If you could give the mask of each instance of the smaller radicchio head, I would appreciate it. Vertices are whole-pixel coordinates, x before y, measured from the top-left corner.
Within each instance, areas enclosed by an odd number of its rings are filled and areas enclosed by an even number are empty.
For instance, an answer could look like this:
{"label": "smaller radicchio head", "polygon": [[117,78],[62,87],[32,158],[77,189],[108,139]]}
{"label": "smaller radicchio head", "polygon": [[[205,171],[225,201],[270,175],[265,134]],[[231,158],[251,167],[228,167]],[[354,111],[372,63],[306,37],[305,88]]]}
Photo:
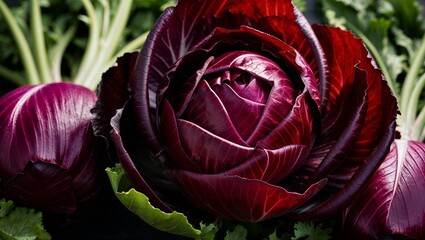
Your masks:
{"label": "smaller radicchio head", "polygon": [[395,140],[392,145],[390,151],[385,160],[366,187],[363,193],[359,195],[357,199],[344,213],[344,234],[348,237],[345,239],[425,239],[425,168],[425,144],[420,142],[403,140]]}
{"label": "smaller radicchio head", "polygon": [[83,87],[68,83],[54,83],[21,87],[12,91],[0,98],[0,162],[1,194],[6,198],[27,206],[55,213],[70,215],[76,213],[77,209],[91,206],[102,191],[104,180],[102,157],[103,148],[98,145],[98,141],[93,134],[90,110],[96,100],[95,93]]}

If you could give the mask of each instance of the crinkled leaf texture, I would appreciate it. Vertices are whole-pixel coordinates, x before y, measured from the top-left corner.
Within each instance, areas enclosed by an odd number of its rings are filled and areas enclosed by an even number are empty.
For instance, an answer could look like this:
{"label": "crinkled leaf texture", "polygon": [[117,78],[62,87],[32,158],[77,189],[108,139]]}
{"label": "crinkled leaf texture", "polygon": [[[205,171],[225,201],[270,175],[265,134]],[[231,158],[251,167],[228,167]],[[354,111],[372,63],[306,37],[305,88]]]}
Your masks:
{"label": "crinkled leaf texture", "polygon": [[45,230],[42,223],[42,212],[37,212],[33,209],[29,209],[20,207],[14,208],[12,201],[0,200],[0,239],[5,240],[48,240],[52,238]]}
{"label": "crinkled leaf texture", "polygon": [[420,142],[403,140],[395,140],[388,155],[383,163],[375,174],[365,190],[354,204],[347,209],[344,215],[344,228],[345,232],[344,236],[348,239],[383,239],[388,236],[395,235],[402,235],[416,239],[425,239],[425,144]]}
{"label": "crinkled leaf texture", "polygon": [[125,178],[124,171],[120,164],[116,164],[115,168],[107,168],[107,172],[114,192],[123,205],[127,207],[131,211],[137,215],[147,223],[159,230],[170,233],[187,237],[195,238],[202,234],[200,230],[194,228],[188,221],[188,220],[184,214],[176,212],[166,213],[157,208],[153,207],[150,203],[148,198],[144,194],[137,191],[134,188],[122,190],[120,187]]}

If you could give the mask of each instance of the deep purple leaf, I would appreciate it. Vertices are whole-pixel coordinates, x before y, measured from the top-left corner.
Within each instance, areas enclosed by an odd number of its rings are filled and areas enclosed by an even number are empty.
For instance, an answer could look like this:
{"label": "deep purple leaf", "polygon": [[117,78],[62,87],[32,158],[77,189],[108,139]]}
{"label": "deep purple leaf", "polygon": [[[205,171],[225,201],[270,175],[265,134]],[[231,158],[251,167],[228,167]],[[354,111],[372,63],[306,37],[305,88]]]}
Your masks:
{"label": "deep purple leaf", "polygon": [[130,85],[134,78],[134,68],[138,55],[137,51],[132,53],[127,53],[117,59],[116,66],[109,68],[102,76],[102,80],[99,85],[97,91],[98,99],[94,107],[91,111],[93,115],[92,123],[95,135],[99,136],[108,137],[111,130],[110,119],[116,114],[116,110],[122,108],[130,96]]}
{"label": "deep purple leaf", "polygon": [[199,165],[190,158],[187,154],[183,148],[179,133],[179,129],[177,124],[177,120],[175,116],[175,113],[170,103],[164,99],[163,104],[161,111],[161,116],[160,129],[164,136],[162,137],[163,141],[163,145],[164,149],[168,152],[170,157],[173,160],[168,160],[167,163],[169,165],[173,168],[176,168],[193,171],[200,171]]}
{"label": "deep purple leaf", "polygon": [[308,152],[308,148],[303,145],[287,145],[276,150],[260,149],[256,149],[250,158],[246,159],[246,161],[239,166],[235,167],[224,173],[225,175],[234,176],[238,176],[249,179],[258,179],[272,184],[276,184],[285,177],[300,167],[304,161]]}
{"label": "deep purple leaf", "polygon": [[272,218],[281,216],[305,202],[323,188],[326,183],[326,178],[312,185],[303,193],[290,192],[278,186],[269,184],[260,180],[242,178],[238,176],[229,176],[221,174],[201,174],[176,170],[170,170],[165,173],[174,179],[180,188],[196,205],[213,213],[218,216],[234,219],[241,221],[256,222]]}
{"label": "deep purple leaf", "polygon": [[348,180],[343,189],[341,189],[335,194],[331,196],[321,204],[313,209],[311,209],[309,205],[303,206],[298,210],[302,211],[294,218],[303,219],[324,219],[336,216],[339,213],[349,204],[354,201],[362,187],[369,180],[380,165],[388,152],[392,141],[394,140],[395,120],[389,127],[377,146],[371,154],[365,159],[363,164],[358,167],[353,175]]}
{"label": "deep purple leaf", "polygon": [[[329,79],[331,88],[329,90],[327,109],[328,114],[324,119],[323,128],[327,128],[337,115],[332,115],[332,111],[339,110],[335,108],[335,104],[346,99],[341,93],[343,89],[352,84],[356,84],[357,79],[353,78],[356,70],[355,66],[363,70],[367,73],[367,85],[368,87],[366,119],[356,143],[352,146],[353,151],[350,155],[350,161],[346,161],[347,165],[351,165],[355,162],[361,161],[370,154],[387,130],[389,125],[393,122],[397,111],[397,102],[382,75],[380,70],[377,68],[362,41],[353,37],[353,34],[340,29],[316,25],[313,28],[319,39],[323,47],[330,68],[329,70],[331,74]],[[333,131],[330,127],[329,131]],[[331,119],[328,115],[333,117]]]}
{"label": "deep purple leaf", "polygon": [[314,140],[314,122],[315,120],[314,113],[311,109],[312,104],[307,100],[309,100],[308,93],[305,91],[297,97],[297,98],[290,113],[286,115],[284,119],[263,139],[256,143],[259,146],[266,149],[277,149],[283,146],[295,144],[305,144],[309,150]]}
{"label": "deep purple leaf", "polygon": [[86,207],[103,188],[105,161],[104,146],[99,144],[93,133],[90,110],[94,105],[96,98],[95,93],[88,89],[69,83],[54,83],[41,85],[25,86],[14,90],[3,96],[0,100],[0,175],[3,187],[2,192],[4,196],[30,207],[35,207],[52,212],[72,214],[81,206]]}
{"label": "deep purple leaf", "polygon": [[254,149],[250,147],[243,146],[220,137],[192,123],[185,120],[178,119],[177,122],[183,149],[184,149],[189,158],[200,166],[201,172],[206,173],[219,173],[229,169],[242,163],[253,153]]}
{"label": "deep purple leaf", "polygon": [[197,91],[192,98],[191,102],[189,105],[182,118],[191,122],[205,129],[216,135],[240,145],[247,146],[246,142],[241,137],[232,122],[229,115],[226,110],[224,105],[210,87],[206,81],[202,81],[198,86]]}
{"label": "deep purple leaf", "polygon": [[420,142],[401,140],[395,140],[391,147],[391,150],[384,161],[371,180],[362,194],[358,196],[355,202],[345,211],[344,218],[344,233],[347,239],[383,239],[388,236],[395,235],[401,235],[415,239],[425,239],[425,197],[424,193],[425,185],[425,144]]}
{"label": "deep purple leaf", "polygon": [[[308,175],[309,181],[314,182],[333,173],[349,155],[353,145],[357,139],[364,124],[367,106],[367,90],[366,73],[358,69],[357,70],[352,78],[356,79],[356,83],[342,90],[340,94],[342,99],[340,102],[342,106],[334,107],[333,111],[328,112],[330,117],[335,121],[332,123],[326,122],[332,125],[329,130],[323,128],[321,135],[316,144],[319,146],[328,144],[330,147],[325,153],[319,165],[315,166],[315,171]],[[316,162],[316,156],[311,156],[308,161]],[[313,149],[311,154],[315,154],[316,149]],[[328,179],[330,183],[333,179]],[[324,126],[324,128],[328,128],[328,126]],[[351,99],[349,101],[345,99]]]}
{"label": "deep purple leaf", "polygon": [[[77,202],[75,194],[72,188],[72,177],[69,172],[53,164],[45,163],[41,161],[37,161],[28,165],[25,170],[25,174],[18,175],[10,181],[5,181],[4,183],[3,192],[7,195],[8,199],[12,199],[18,203],[27,203],[31,201],[28,206],[35,208],[45,210],[54,207],[55,205],[54,212],[59,213],[71,214],[75,212],[77,208]],[[30,184],[31,184],[31,191],[21,187]]]}
{"label": "deep purple leaf", "polygon": [[245,99],[241,98],[227,83],[222,85],[214,85],[213,88],[214,91],[223,104],[234,126],[237,130],[241,137],[245,140],[251,135],[259,121],[260,117],[263,113],[265,106],[265,104],[255,102]]}
{"label": "deep purple leaf", "polygon": [[153,206],[157,207],[166,212],[172,212],[169,206],[162,201],[151,188],[146,182],[139,171],[128,153],[125,148],[120,134],[120,122],[122,115],[122,110],[118,110],[115,116],[112,118],[111,123],[112,129],[111,133],[111,137],[114,143],[117,153],[117,154],[129,180],[133,183],[135,189],[140,192],[144,193],[149,199]]}

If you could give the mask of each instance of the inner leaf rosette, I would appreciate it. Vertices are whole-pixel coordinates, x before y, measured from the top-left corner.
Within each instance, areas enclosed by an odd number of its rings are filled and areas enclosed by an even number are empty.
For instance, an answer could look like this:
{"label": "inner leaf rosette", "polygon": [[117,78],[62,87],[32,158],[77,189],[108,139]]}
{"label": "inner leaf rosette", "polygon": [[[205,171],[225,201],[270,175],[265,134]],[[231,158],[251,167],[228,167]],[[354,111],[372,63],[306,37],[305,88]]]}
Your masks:
{"label": "inner leaf rosette", "polygon": [[[247,27],[237,30],[218,29],[177,62],[170,70],[159,87],[156,98],[158,129],[165,151],[165,163],[169,168],[169,176],[177,177],[172,171],[183,170],[200,174],[221,174],[265,181],[272,184],[277,183],[302,166],[314,141],[314,132],[318,125],[320,112],[319,101],[315,102],[313,98],[318,99],[316,83],[313,72],[296,50],[279,40]],[[186,192],[191,190],[182,186],[181,191]],[[224,34],[228,35],[224,41],[220,39]]]}

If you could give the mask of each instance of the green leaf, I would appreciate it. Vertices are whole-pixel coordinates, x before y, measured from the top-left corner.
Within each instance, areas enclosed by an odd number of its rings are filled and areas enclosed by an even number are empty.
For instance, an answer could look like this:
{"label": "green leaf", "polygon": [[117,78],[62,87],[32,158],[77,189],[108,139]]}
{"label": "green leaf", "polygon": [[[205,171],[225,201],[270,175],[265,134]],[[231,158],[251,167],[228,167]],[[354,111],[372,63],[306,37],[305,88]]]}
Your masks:
{"label": "green leaf", "polygon": [[201,240],[214,240],[217,233],[219,229],[218,228],[215,224],[211,223],[211,224],[206,225],[201,222],[200,225],[201,229],[201,233],[199,237],[196,239]]}
{"label": "green leaf", "polygon": [[294,226],[294,232],[295,236],[290,239],[293,240],[297,240],[301,239],[312,240],[327,240],[331,238],[330,236],[331,230],[332,229],[322,229],[322,224],[318,224],[317,226],[312,222],[296,222]]}
{"label": "green leaf", "polygon": [[137,191],[133,188],[129,190],[122,190],[122,183],[126,181],[123,168],[119,163],[113,168],[107,168],[106,170],[108,175],[114,192],[117,197],[121,202],[121,203],[147,223],[159,230],[173,234],[194,238],[199,237],[201,230],[195,229],[188,221],[187,217],[183,214],[178,212],[166,213],[151,205],[148,198],[144,194]]}
{"label": "green leaf", "polygon": [[302,12],[304,12],[305,11],[307,7],[306,5],[306,1],[304,0],[293,0],[292,3]]}
{"label": "green leaf", "polygon": [[273,233],[268,236],[268,240],[282,240],[282,238],[278,237],[277,234],[276,229]]}
{"label": "green leaf", "polygon": [[4,200],[0,200],[0,218],[2,218],[6,216],[13,208],[14,207],[13,202],[9,200],[10,201],[7,201],[3,199]]}
{"label": "green leaf", "polygon": [[1,200],[0,203],[1,208],[0,211],[0,239],[9,240],[48,240],[52,238],[44,229],[42,222],[42,212],[37,212],[33,209],[18,207],[13,209],[13,202]]}
{"label": "green leaf", "polygon": [[227,231],[227,234],[224,240],[246,240],[247,234],[247,230],[242,226],[241,225],[236,225],[232,231]]}
{"label": "green leaf", "polygon": [[403,30],[409,37],[413,37],[420,38],[424,33],[425,27],[423,21],[422,12],[422,8],[419,4],[419,1],[415,0],[386,0],[392,4],[394,11],[394,18],[398,23],[399,28]]}

